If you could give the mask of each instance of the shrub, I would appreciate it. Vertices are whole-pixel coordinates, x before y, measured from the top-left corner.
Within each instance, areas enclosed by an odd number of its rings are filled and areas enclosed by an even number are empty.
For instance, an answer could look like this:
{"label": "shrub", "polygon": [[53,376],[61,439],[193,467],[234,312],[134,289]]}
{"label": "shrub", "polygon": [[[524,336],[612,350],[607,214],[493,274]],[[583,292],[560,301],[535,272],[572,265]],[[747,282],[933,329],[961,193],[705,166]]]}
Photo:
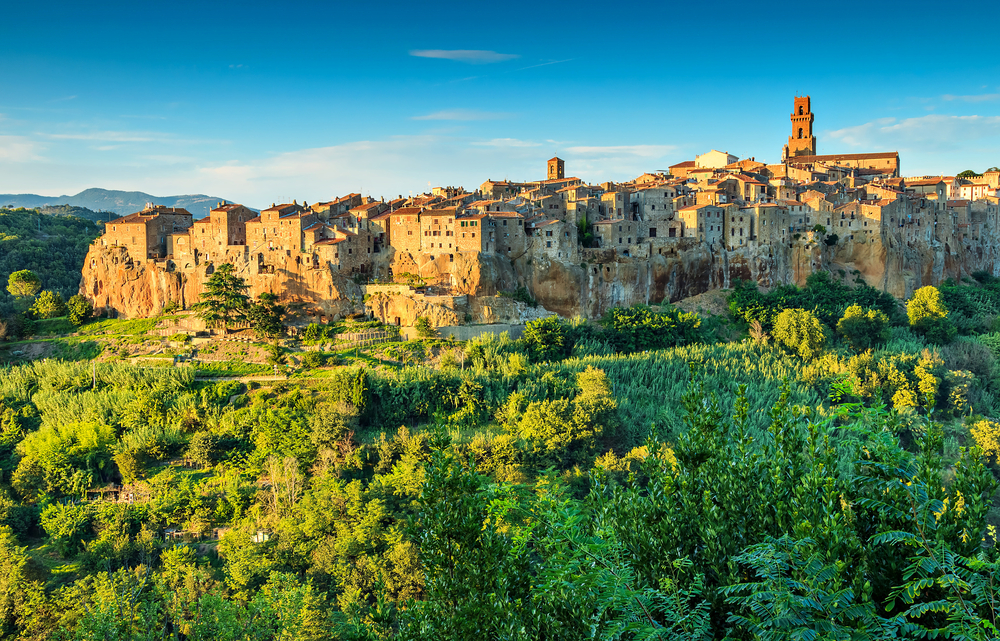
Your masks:
{"label": "shrub", "polygon": [[524,344],[532,360],[536,362],[560,360],[568,356],[573,344],[567,338],[568,328],[566,323],[556,316],[551,316],[526,323],[522,336]]}
{"label": "shrub", "polygon": [[672,307],[667,307],[663,312],[655,313],[646,305],[635,305],[628,308],[615,308],[609,311],[601,321],[604,331],[604,339],[619,351],[626,352],[633,352],[651,349],[660,349],[702,341],[701,319],[697,314],[684,312]]}
{"label": "shrub", "polygon": [[424,316],[417,317],[414,325],[420,338],[433,338],[437,336],[437,330],[432,326],[429,317]]}
{"label": "shrub", "polygon": [[83,296],[76,294],[70,298],[67,304],[69,319],[73,324],[78,326],[82,324],[84,320],[90,317],[93,311],[92,303]]}
{"label": "shrub", "polygon": [[855,351],[861,352],[883,343],[889,338],[889,319],[883,312],[873,309],[866,310],[857,304],[848,307],[837,325],[837,331]]}
{"label": "shrub", "polygon": [[917,290],[907,304],[907,314],[911,327],[917,332],[923,335],[930,342],[941,345],[949,343],[955,337],[956,329],[948,318],[948,313],[938,289],[932,286],[927,286]]}
{"label": "shrub", "polygon": [[193,434],[186,453],[187,458],[205,468],[211,467],[216,461],[219,438],[207,430]]}
{"label": "shrub", "polygon": [[66,315],[67,309],[66,305],[59,293],[47,290],[39,294],[31,308],[31,311],[37,318],[46,319],[58,317]]}
{"label": "shrub", "polygon": [[319,352],[313,351],[308,351],[302,356],[302,365],[309,368],[314,368],[321,367],[325,361]]}
{"label": "shrub", "polygon": [[779,314],[775,321],[773,333],[776,341],[806,360],[811,360],[820,354],[824,347],[826,339],[822,324],[814,313],[800,309],[786,309]]}
{"label": "shrub", "polygon": [[973,424],[971,430],[971,434],[977,445],[983,452],[983,455],[988,459],[993,459],[995,463],[1000,455],[1000,423],[987,419],[983,419]]}

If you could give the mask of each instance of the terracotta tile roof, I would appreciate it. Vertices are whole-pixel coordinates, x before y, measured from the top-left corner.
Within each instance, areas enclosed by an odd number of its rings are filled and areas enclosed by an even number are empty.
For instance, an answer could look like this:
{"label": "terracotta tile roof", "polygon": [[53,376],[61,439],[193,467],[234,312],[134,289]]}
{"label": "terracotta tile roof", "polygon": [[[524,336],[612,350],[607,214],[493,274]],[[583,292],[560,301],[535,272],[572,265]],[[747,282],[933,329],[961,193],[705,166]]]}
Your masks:
{"label": "terracotta tile roof", "polygon": [[965,207],[969,205],[971,201],[964,199],[958,199],[954,200],[947,200],[947,207]]}
{"label": "terracotta tile roof", "polygon": [[619,219],[612,219],[597,221],[593,222],[592,225],[607,225],[621,223],[625,222],[625,218]]}
{"label": "terracotta tile roof", "polygon": [[353,208],[348,211],[357,211],[362,212],[367,211],[376,207],[385,205],[385,203],[381,201],[372,201],[374,202],[363,204]]}
{"label": "terracotta tile roof", "polygon": [[456,216],[456,209],[452,208],[448,209],[441,209],[425,210],[422,214],[423,217]]}
{"label": "terracotta tile roof", "polygon": [[838,160],[871,160],[893,158],[898,159],[898,152],[879,152],[877,153],[843,154],[804,156],[795,156],[788,159],[788,162],[794,164],[802,163],[807,164],[812,164],[824,162],[830,162]]}
{"label": "terracotta tile roof", "polygon": [[695,167],[695,161],[686,161],[669,166],[668,169],[680,168]]}
{"label": "terracotta tile roof", "polygon": [[423,210],[419,207],[404,207],[385,214],[384,215],[394,216],[405,215],[412,215],[421,213]]}

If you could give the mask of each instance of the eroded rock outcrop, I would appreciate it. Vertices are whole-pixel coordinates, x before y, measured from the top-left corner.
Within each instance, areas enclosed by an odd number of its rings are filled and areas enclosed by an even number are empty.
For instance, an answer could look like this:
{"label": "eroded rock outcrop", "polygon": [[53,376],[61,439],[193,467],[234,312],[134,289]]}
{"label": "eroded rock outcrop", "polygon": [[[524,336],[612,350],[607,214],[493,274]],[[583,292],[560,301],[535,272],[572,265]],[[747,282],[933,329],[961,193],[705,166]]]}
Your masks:
{"label": "eroded rock outcrop", "polygon": [[[231,262],[250,285],[250,294],[275,293],[284,301],[307,303],[306,309],[333,319],[364,311],[388,323],[412,325],[418,316],[427,316],[437,326],[476,323],[521,323],[550,313],[598,318],[615,306],[680,300],[712,289],[731,287],[737,279],[753,280],[768,288],[784,283],[803,285],[810,274],[819,270],[857,272],[869,284],[904,299],[917,288],[951,278],[960,279],[980,269],[1000,275],[1000,245],[992,237],[972,238],[950,236],[927,243],[907,242],[884,232],[857,240],[847,237],[827,246],[824,236],[807,233],[786,243],[751,245],[731,251],[687,239],[648,257],[628,257],[611,250],[583,250],[580,264],[527,254],[513,260],[494,255],[459,253],[432,257],[391,251],[374,259],[374,274],[413,274],[413,283],[424,282],[431,287],[361,285],[356,277],[277,251],[252,259],[244,248],[231,248],[218,262]],[[216,263],[176,265],[173,261],[135,260],[125,248],[92,246],[84,265],[81,291],[98,307],[130,318],[154,315],[172,301],[188,308],[196,302]],[[508,294],[523,286],[540,304],[535,308],[513,299]]]}

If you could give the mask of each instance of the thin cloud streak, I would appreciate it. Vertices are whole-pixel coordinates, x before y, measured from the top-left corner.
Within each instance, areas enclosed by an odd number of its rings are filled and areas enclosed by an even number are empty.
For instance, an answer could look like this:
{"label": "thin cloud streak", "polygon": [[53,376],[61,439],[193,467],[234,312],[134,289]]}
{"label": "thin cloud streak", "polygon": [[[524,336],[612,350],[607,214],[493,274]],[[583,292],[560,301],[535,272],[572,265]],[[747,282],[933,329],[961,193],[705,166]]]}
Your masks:
{"label": "thin cloud streak", "polygon": [[1000,93],[989,93],[991,94],[968,95],[958,95],[946,94],[942,96],[942,99],[946,101],[959,101],[972,103],[987,102],[1000,100]]}
{"label": "thin cloud streak", "polygon": [[512,117],[513,114],[505,112],[491,112],[462,109],[454,109],[450,110],[444,110],[420,116],[415,116],[411,118],[414,120],[431,120],[454,121],[470,121],[491,120],[506,119]]}
{"label": "thin cloud streak", "polygon": [[139,131],[121,131],[105,130],[82,133],[36,133],[41,137],[52,140],[109,142],[118,143],[155,143],[178,144],[224,144],[228,141],[203,139],[182,139],[166,133]]}
{"label": "thin cloud streak", "polygon": [[516,139],[514,138],[498,138],[487,141],[479,141],[470,143],[475,146],[490,147],[536,147],[541,146],[541,143]]}
{"label": "thin cloud streak", "polygon": [[563,63],[568,62],[575,59],[565,59],[561,60],[547,62],[528,66],[517,69],[516,71],[520,71],[529,69],[551,65]]}
{"label": "thin cloud streak", "polygon": [[490,50],[445,50],[436,49],[432,50],[410,50],[409,55],[416,57],[451,60],[471,64],[489,64],[507,61],[521,57],[517,54],[511,54],[501,53]]}

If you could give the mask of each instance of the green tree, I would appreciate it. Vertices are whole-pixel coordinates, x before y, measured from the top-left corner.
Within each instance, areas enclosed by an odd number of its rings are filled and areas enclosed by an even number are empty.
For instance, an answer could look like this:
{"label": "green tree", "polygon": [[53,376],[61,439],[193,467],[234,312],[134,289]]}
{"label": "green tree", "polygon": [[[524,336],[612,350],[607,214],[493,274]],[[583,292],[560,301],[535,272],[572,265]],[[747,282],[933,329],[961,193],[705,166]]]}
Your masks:
{"label": "green tree", "polygon": [[286,364],[287,360],[287,356],[282,348],[276,340],[268,346],[266,360],[267,364],[277,368],[278,366]]}
{"label": "green tree", "polygon": [[249,299],[246,293],[248,286],[243,278],[236,275],[233,265],[229,263],[225,263],[217,267],[205,284],[205,291],[200,294],[200,302],[192,306],[199,316],[210,326],[220,326],[225,330],[230,323],[245,319]]}
{"label": "green tree", "polygon": [[89,300],[81,295],[77,294],[68,299],[67,306],[70,320],[73,324],[78,326],[82,324],[84,320],[90,317],[93,312],[93,307]]}
{"label": "green tree", "polygon": [[911,327],[917,332],[923,335],[930,341],[936,344],[947,344],[954,338],[956,331],[954,324],[948,319],[948,313],[939,290],[932,286],[926,286],[917,290],[907,304],[907,314]]}
{"label": "green tree", "polygon": [[46,289],[39,294],[31,308],[31,312],[38,318],[47,319],[63,316],[67,314],[67,307],[60,294]]}
{"label": "green tree", "polygon": [[861,352],[883,343],[889,338],[889,319],[881,310],[871,309],[867,310],[856,304],[848,307],[837,325],[837,332],[843,336],[845,341],[856,351]]}
{"label": "green tree", "polygon": [[267,340],[274,339],[283,335],[285,330],[282,321],[286,313],[285,306],[278,304],[278,297],[270,293],[262,293],[256,302],[252,303],[246,312],[246,317],[258,339]]}
{"label": "green tree", "polygon": [[41,288],[41,281],[37,275],[33,272],[25,269],[11,273],[8,279],[7,291],[13,296],[19,299],[29,298],[35,296]]}
{"label": "green tree", "polygon": [[420,316],[416,318],[415,326],[418,336],[425,339],[437,337],[437,331],[432,325],[429,318],[425,316]]}
{"label": "green tree", "polygon": [[983,174],[980,174],[971,169],[967,169],[957,174],[957,178],[968,178],[979,177]]}
{"label": "green tree", "polygon": [[572,348],[568,335],[568,324],[557,316],[550,316],[526,323],[522,336],[523,341],[532,360],[536,362],[560,360],[568,356]]}
{"label": "green tree", "polygon": [[194,434],[191,439],[186,454],[187,458],[200,465],[205,469],[211,467],[217,460],[218,452],[219,438],[215,435],[208,431],[201,431]]}
{"label": "green tree", "polygon": [[620,352],[633,352],[651,349],[658,349],[699,342],[703,339],[700,317],[696,313],[683,312],[671,306],[660,312],[654,312],[649,306],[639,304],[626,308],[615,308],[609,311],[600,322],[604,329],[603,338]]}
{"label": "green tree", "polygon": [[814,313],[801,309],[784,309],[775,319],[773,334],[776,341],[806,360],[810,360],[818,356],[823,350],[826,338],[823,325]]}
{"label": "green tree", "polygon": [[617,425],[616,410],[617,406],[604,371],[589,367],[576,375],[578,394],[571,400],[564,398],[532,402],[528,405],[516,427],[517,433],[531,444],[531,453],[541,462],[585,463],[592,459],[602,442],[615,436]]}

